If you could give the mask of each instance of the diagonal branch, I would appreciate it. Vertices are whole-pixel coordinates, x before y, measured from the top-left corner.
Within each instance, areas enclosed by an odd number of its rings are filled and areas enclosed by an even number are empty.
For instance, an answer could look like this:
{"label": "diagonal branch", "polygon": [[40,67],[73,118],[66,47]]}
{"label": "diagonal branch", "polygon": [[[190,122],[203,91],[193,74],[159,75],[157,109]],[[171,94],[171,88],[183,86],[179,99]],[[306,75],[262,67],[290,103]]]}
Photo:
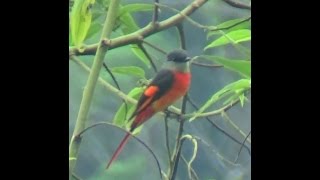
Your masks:
{"label": "diagonal branch", "polygon": [[167,54],[164,50],[159,47],[158,47],[155,45],[144,40],[141,41],[145,44],[146,44],[156,50],[160,52],[165,55]]}
{"label": "diagonal branch", "polygon": [[[108,46],[110,51],[112,49],[130,44],[138,43],[145,38],[154,34],[158,32],[169,28],[175,26],[180,23],[185,19],[185,17],[190,15],[200,7],[208,1],[209,0],[195,0],[179,13],[163,21],[159,22],[158,26],[153,26],[152,23],[141,29],[135,32],[119,37],[112,39],[106,43]],[[91,55],[95,54],[96,51],[98,46],[98,42],[97,44],[94,44],[84,47],[83,52],[78,49],[79,48],[74,47],[70,47],[69,50],[69,55]]]}

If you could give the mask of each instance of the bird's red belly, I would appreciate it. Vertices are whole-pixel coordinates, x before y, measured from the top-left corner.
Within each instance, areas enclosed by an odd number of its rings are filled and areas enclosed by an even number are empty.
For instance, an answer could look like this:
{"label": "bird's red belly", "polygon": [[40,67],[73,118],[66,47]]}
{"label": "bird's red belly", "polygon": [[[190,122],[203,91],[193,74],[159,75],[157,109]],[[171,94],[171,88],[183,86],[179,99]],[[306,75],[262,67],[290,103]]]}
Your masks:
{"label": "bird's red belly", "polygon": [[180,98],[185,95],[188,90],[190,85],[191,75],[190,73],[176,72],[175,73],[175,82],[169,91],[162,97],[154,103],[154,110],[155,108],[158,112],[161,111],[162,111],[167,107],[172,104]]}

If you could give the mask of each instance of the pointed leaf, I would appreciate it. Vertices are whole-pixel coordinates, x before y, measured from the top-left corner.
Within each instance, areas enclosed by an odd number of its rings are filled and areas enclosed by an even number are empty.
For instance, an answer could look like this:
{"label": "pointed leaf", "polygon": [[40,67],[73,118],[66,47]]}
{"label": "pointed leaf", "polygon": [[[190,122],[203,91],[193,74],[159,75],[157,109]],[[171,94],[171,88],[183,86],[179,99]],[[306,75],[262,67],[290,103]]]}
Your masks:
{"label": "pointed leaf", "polygon": [[95,0],[75,0],[72,10],[71,15],[71,20],[70,18],[71,24],[71,31],[73,43],[75,46],[80,47],[82,44],[86,36],[91,24],[92,13],[91,11],[92,7],[95,2]]}
{"label": "pointed leaf", "polygon": [[[136,31],[140,28],[139,27],[136,23],[132,16],[131,17],[130,13],[124,13],[121,17],[120,15],[120,20],[122,23],[121,29],[124,34],[128,34]],[[131,47],[132,52],[136,55],[139,59],[140,60],[149,67],[151,67],[151,65],[147,58],[143,52],[136,44],[132,44]]]}
{"label": "pointed leaf", "polygon": [[131,49],[134,54],[145,64],[146,64],[148,68],[149,67],[151,66],[150,62],[144,53],[138,46],[139,45],[133,44],[135,45],[131,45]]}
{"label": "pointed leaf", "polygon": [[137,4],[130,4],[126,5],[121,8],[119,13],[120,15],[120,16],[125,13],[129,13],[139,11],[153,11],[154,7],[154,5],[152,4],[147,4],[139,3]]}
{"label": "pointed leaf", "polygon": [[204,55],[206,56],[201,56],[207,59],[215,62],[218,64],[222,65],[226,68],[233,71],[238,72],[238,73],[246,78],[251,78],[251,61],[245,60],[233,60],[222,57],[216,56],[208,56]]}
{"label": "pointed leaf", "polygon": [[238,30],[232,31],[222,36],[215,40],[210,44],[203,49],[205,50],[215,47],[225,45],[231,43],[237,44],[237,43],[251,40],[251,30],[247,29],[242,29]]}
{"label": "pointed leaf", "polygon": [[140,78],[145,78],[145,73],[143,69],[139,67],[133,66],[127,66],[123,67],[115,67],[110,70],[114,73],[117,73],[124,74],[132,76],[136,76]]}
{"label": "pointed leaf", "polygon": [[[133,112],[136,106],[137,105],[135,105],[128,103],[127,104],[128,110],[126,118],[125,115],[125,110],[126,112],[125,104],[123,103],[118,110],[115,115],[113,122],[113,124],[117,125],[121,127],[125,127],[128,122],[127,123],[127,118],[129,118]],[[133,89],[128,93],[128,96],[134,98],[134,99],[138,99],[142,93],[144,89],[144,88],[141,87],[137,87]]]}
{"label": "pointed leaf", "polygon": [[214,94],[212,96],[195,114],[189,121],[193,121],[194,120],[203,112],[219,100],[231,94],[235,97],[237,97],[240,95],[234,96],[233,94],[237,92],[235,91],[240,89],[245,90],[251,87],[251,80],[246,79],[242,79],[235,82],[231,83],[227,85],[223,88]]}
{"label": "pointed leaf", "polygon": [[85,39],[89,39],[96,34],[101,30],[102,30],[103,27],[102,24],[95,22],[97,23],[92,23],[92,24],[89,30]]}

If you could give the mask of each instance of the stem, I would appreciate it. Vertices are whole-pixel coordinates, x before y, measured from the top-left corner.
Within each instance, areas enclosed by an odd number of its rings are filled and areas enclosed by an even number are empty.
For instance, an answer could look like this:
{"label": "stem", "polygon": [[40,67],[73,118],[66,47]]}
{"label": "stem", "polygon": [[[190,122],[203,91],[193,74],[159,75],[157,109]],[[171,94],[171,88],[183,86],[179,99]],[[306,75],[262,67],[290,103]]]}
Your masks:
{"label": "stem", "polygon": [[155,45],[148,42],[144,40],[141,41],[146,44],[156,50],[164,54],[165,56],[167,54],[164,50],[160,48]]}
{"label": "stem", "polygon": [[[97,49],[96,55],[93,62],[92,68],[89,75],[86,85],[84,89],[83,96],[80,106],[79,113],[75,124],[75,128],[71,140],[69,148],[69,156],[76,159],[73,161],[69,161],[69,179],[71,179],[74,168],[75,167],[81,142],[81,136],[76,137],[75,135],[82,131],[84,129],[87,122],[87,117],[91,103],[94,91],[99,75],[100,70],[102,66],[104,57],[107,50],[107,46],[103,45],[103,43],[100,43]],[[105,39],[110,37],[115,21],[118,10],[118,7],[120,3],[120,0],[114,0],[109,2],[110,4],[107,16],[102,32],[101,38],[101,42]]]}
{"label": "stem", "polygon": [[180,41],[180,45],[181,49],[186,49],[186,46],[184,32],[183,25],[184,24],[180,23],[178,25],[177,23],[177,27],[176,25],[179,34],[180,36],[179,35]]}
{"label": "stem", "polygon": [[251,133],[251,131],[250,131],[242,143],[242,144],[236,158],[234,162],[237,163],[239,157],[243,147],[244,147],[244,145]]}
{"label": "stem", "polygon": [[155,25],[157,23],[158,19],[158,10],[159,8],[157,4],[159,3],[159,0],[155,0],[154,11],[152,23]]}
{"label": "stem", "polygon": [[171,158],[171,154],[169,142],[169,138],[168,127],[168,114],[169,116],[168,112],[165,117],[165,122],[164,120],[165,124],[165,129],[166,143],[166,147],[168,152],[169,162],[169,168],[171,168],[171,163],[172,165]]}
{"label": "stem", "polygon": [[[181,139],[183,132],[184,120],[181,115],[180,118],[180,122],[179,127],[178,134],[176,138],[176,145],[174,153],[172,159],[173,164],[173,168],[170,168],[169,173],[169,180],[173,180],[175,179],[178,165],[181,153],[182,142],[183,140]],[[182,115],[184,114],[186,109],[187,95],[185,95],[183,99],[182,106],[182,112],[181,110]]]}

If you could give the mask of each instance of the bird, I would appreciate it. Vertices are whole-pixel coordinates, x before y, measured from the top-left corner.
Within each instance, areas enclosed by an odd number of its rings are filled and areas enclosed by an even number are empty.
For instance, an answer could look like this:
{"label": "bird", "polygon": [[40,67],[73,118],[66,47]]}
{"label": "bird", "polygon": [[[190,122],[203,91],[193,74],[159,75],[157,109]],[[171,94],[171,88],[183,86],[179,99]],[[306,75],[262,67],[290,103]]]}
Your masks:
{"label": "bird", "polygon": [[132,114],[129,119],[130,120],[135,117],[133,121],[130,126],[130,129],[120,143],[107,165],[107,170],[116,159],[119,155],[131,136],[131,134],[135,129],[148,120],[155,114],[164,110],[185,95],[189,89],[191,82],[191,76],[189,64],[190,58],[185,50],[181,49],[175,49],[167,54],[167,59],[160,71],[159,71],[147,86],[142,94],[139,99],[135,110]]}

